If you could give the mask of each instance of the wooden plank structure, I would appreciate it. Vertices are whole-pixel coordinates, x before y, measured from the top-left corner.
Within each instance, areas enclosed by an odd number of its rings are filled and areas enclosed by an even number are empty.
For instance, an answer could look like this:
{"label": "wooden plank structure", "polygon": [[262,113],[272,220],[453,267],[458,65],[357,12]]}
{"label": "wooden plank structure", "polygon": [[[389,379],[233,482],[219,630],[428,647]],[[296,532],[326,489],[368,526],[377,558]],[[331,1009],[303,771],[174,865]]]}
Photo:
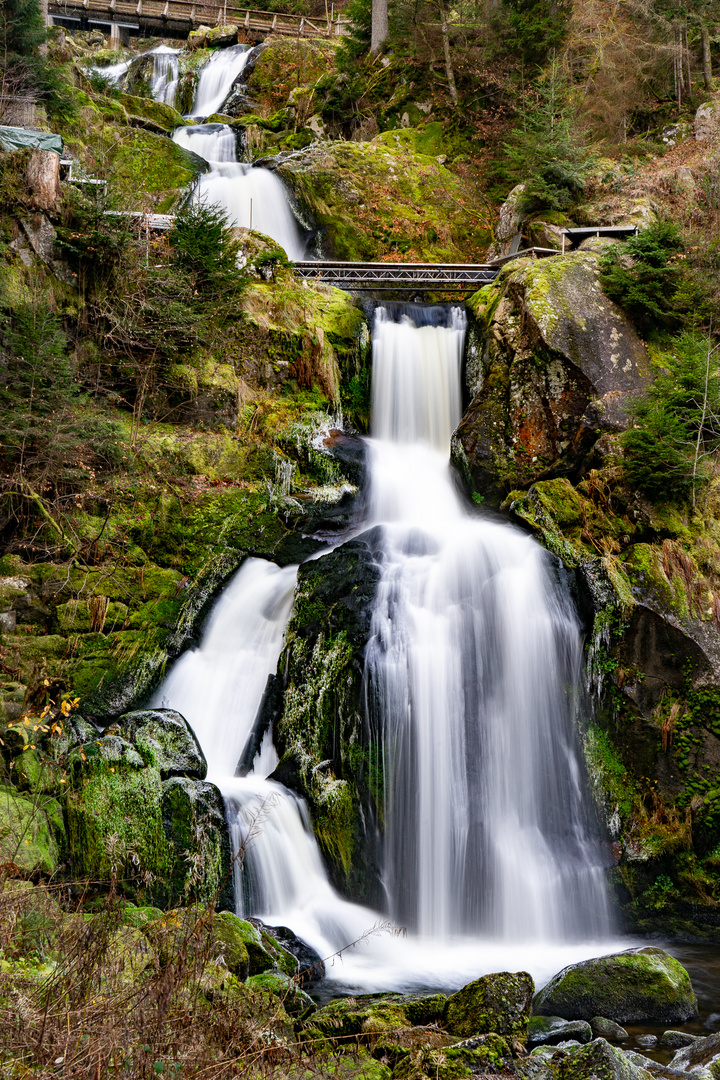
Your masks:
{"label": "wooden plank structure", "polygon": [[185,35],[198,26],[237,25],[247,41],[259,41],[271,34],[299,37],[338,37],[347,31],[348,19],[329,11],[327,18],[314,18],[286,13],[269,12],[241,7],[233,0],[116,0],[48,0],[48,14],[53,20],[78,22],[82,25],[116,26],[167,35]]}

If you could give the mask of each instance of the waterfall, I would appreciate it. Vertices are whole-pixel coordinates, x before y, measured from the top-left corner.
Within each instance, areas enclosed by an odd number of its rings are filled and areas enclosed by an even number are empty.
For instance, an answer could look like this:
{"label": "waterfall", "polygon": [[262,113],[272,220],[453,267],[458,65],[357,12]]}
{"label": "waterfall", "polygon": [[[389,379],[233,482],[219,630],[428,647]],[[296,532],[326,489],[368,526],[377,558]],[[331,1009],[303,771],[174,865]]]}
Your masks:
{"label": "waterfall", "polygon": [[204,158],[210,166],[210,171],[199,177],[194,192],[195,200],[224,210],[231,225],[249,228],[269,235],[282,246],[290,259],[296,260],[304,258],[304,246],[282,182],[273,172],[236,161],[236,134],[226,125],[213,123],[177,128],[173,135],[174,142]]}
{"label": "waterfall", "polygon": [[163,102],[168,105],[174,106],[176,92],[179,80],[179,66],[177,58],[179,51],[166,46],[160,46],[153,50],[153,73],[150,84],[151,95],[156,100]]}
{"label": "waterfall", "polygon": [[203,66],[200,71],[194,104],[190,116],[195,117],[207,117],[220,111],[222,106],[229,95],[234,82],[246,66],[251,54],[251,46],[237,45],[227,48],[218,49]]}
{"label": "waterfall", "polygon": [[103,67],[94,66],[93,70],[113,85],[118,86],[130,67],[146,57],[153,57],[153,71],[150,80],[150,91],[153,99],[174,107],[175,96],[179,79],[179,66],[177,58],[180,50],[161,45],[152,50],[114,65]]}
{"label": "waterfall", "polygon": [[371,721],[382,735],[386,831],[385,882],[392,918],[410,931],[406,937],[366,934],[386,916],[342,899],[330,885],[303,801],[268,777],[278,760],[267,735],[246,778],[234,775],[258,713],[267,677],[275,671],[291,609],[296,570],[249,558],[216,603],[199,647],[180,657],[152,704],[177,709],[189,719],[208,757],[209,777],[224,794],[235,850],[244,849],[244,864],[235,876],[237,912],[289,926],[325,958],[344,950],[326,973],[337,988],[371,991],[458,987],[489,971],[525,969],[540,983],[564,965],[612,949],[601,858],[584,810],[586,799],[574,728],[581,656],[577,618],[544,550],[518,530],[465,509],[449,465],[449,441],[461,410],[461,363],[465,321],[459,308],[378,308],[373,329],[373,437],[369,440],[371,483],[367,526],[379,525],[381,572],[365,665]]}
{"label": "waterfall", "polygon": [[464,319],[460,309],[401,309],[395,316],[381,308],[376,312],[373,339],[373,439],[371,445],[371,517],[383,530],[383,570],[375,606],[366,669],[375,722],[382,736],[386,841],[386,881],[393,918],[423,934],[479,933],[508,941],[577,939],[609,932],[601,852],[590,825],[574,724],[582,658],[579,626],[569,598],[552,575],[548,556],[537,543],[512,527],[468,514],[458,496],[449,464],[449,439],[460,418],[460,381]]}

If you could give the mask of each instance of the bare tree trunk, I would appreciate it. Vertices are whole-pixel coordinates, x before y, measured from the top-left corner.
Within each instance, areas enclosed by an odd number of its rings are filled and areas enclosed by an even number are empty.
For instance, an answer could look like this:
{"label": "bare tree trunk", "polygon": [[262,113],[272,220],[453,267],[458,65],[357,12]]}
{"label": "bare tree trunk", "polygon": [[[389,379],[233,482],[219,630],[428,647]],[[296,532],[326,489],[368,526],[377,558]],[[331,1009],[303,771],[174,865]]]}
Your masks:
{"label": "bare tree trunk", "polygon": [[389,32],[388,21],[388,9],[387,0],[372,0],[371,35],[371,45],[370,49],[371,55],[375,56],[381,51],[387,40]]}
{"label": "bare tree trunk", "polygon": [[708,29],[706,25],[701,25],[702,56],[703,76],[705,88],[708,92],[712,90],[712,66],[710,48],[710,38]]}
{"label": "bare tree trunk", "polygon": [[449,90],[454,106],[458,106],[458,98],[453,68],[452,66],[448,28],[446,10],[443,0],[438,0],[441,23],[446,72]]}
{"label": "bare tree trunk", "polygon": [[[40,4],[43,21],[44,26],[47,28],[48,24],[48,0],[41,0]],[[42,56],[47,56],[47,45],[45,41],[39,46],[39,51]]]}

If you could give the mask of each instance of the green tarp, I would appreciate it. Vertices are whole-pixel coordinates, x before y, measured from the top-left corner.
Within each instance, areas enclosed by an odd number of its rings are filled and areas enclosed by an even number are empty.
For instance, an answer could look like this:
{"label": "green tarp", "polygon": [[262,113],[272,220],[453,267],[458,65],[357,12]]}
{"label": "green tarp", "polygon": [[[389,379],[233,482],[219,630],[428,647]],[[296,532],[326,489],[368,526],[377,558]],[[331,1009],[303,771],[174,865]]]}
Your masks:
{"label": "green tarp", "polygon": [[13,150],[25,147],[37,148],[37,149],[53,151],[61,155],[63,150],[63,138],[57,134],[23,128],[0,126],[0,146],[6,150]]}

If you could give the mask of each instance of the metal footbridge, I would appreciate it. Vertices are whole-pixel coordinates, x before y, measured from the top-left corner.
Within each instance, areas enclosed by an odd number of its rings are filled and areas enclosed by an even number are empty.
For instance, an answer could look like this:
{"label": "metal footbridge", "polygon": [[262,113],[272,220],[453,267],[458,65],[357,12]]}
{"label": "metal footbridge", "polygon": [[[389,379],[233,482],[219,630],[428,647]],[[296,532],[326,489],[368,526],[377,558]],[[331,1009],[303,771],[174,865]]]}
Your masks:
{"label": "metal footbridge", "polygon": [[476,289],[493,281],[500,267],[490,264],[377,263],[314,261],[301,261],[293,264],[293,275],[302,280],[320,282],[347,289],[379,291],[416,290],[461,290]]}

